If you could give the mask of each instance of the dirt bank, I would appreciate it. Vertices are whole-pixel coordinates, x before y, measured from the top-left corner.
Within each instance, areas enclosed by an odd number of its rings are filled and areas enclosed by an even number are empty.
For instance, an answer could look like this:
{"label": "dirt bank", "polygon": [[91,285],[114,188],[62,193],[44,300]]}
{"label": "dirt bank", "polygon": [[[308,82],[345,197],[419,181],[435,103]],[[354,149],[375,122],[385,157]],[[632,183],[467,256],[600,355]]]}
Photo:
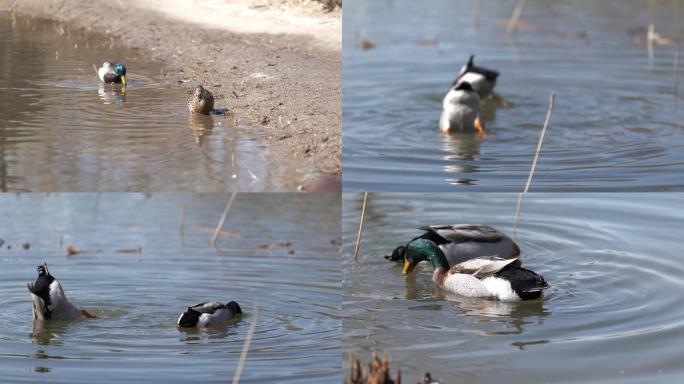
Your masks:
{"label": "dirt bank", "polygon": [[340,11],[324,12],[321,4],[307,0],[196,0],[191,2],[183,0],[88,0],[0,0],[0,9],[68,22],[73,25],[108,35],[124,46],[145,49],[152,58],[165,64],[164,75],[175,80],[189,80],[206,84],[218,98],[218,107],[228,106],[239,119],[267,132],[272,139],[285,145],[292,155],[312,164],[323,173],[340,173],[341,139],[341,24]]}

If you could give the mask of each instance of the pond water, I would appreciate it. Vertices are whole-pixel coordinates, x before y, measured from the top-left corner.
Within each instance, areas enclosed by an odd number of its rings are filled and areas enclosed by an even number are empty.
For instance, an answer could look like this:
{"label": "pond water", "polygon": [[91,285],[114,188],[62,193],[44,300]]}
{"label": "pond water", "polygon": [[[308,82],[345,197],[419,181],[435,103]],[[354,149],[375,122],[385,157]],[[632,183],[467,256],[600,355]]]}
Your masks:
{"label": "pond water", "polygon": [[[144,382],[186,383],[191,382],[231,382],[249,327],[256,317],[257,323],[240,382],[316,383],[341,381],[340,299],[339,226],[340,199],[338,194],[297,195],[293,194],[237,194],[215,248],[207,244],[229,197],[221,194],[165,194],[148,196],[137,194],[20,194],[0,194],[0,264],[0,289],[3,293],[3,309],[0,313],[0,369],[3,383],[34,382],[69,383],[94,380],[99,383]],[[59,279],[69,299],[99,318],[44,325],[31,322],[31,302],[25,283],[36,281],[36,266],[46,261],[52,274]],[[187,306],[209,300],[239,302],[245,314],[240,321],[211,329],[186,331],[175,327],[179,315]],[[67,256],[65,249],[72,245],[83,252]],[[20,245],[26,241],[31,245],[27,251]]]}
{"label": "pond water", "polygon": [[[6,12],[0,12],[0,138],[0,191],[193,191],[212,192],[235,191],[293,191],[312,170],[286,154],[286,150],[268,141],[265,133],[238,122],[239,116],[192,117],[187,108],[187,92],[195,83],[178,84],[169,82],[162,77],[163,65],[152,61],[143,51],[118,48],[105,36],[87,34],[56,22],[14,17]],[[128,88],[123,94],[119,87],[101,86],[92,64],[99,66],[106,60],[123,61],[128,69]],[[230,100],[217,100],[216,108],[230,108]],[[207,85],[216,95],[231,91]]]}
{"label": "pond water", "polygon": [[[679,86],[684,70],[680,64],[675,80],[673,66],[677,53],[676,40],[684,41],[680,20],[684,20],[684,4],[680,1],[636,2],[610,1],[526,1],[517,29],[509,39],[505,37],[506,22],[516,4],[516,0],[474,1],[435,0],[428,2],[404,0],[350,1],[345,4],[343,27],[343,141],[344,191],[521,191],[527,177],[547,111],[550,92],[556,92],[556,102],[532,187],[536,191],[621,191],[683,190],[684,184],[684,94]],[[470,54],[476,54],[474,63],[501,71],[496,91],[506,102],[486,104],[484,113],[488,134],[482,139],[464,133],[445,138],[437,127],[443,95]],[[650,62],[644,37],[650,21],[661,38]]]}
{"label": "pond water", "polygon": [[549,382],[554,383],[677,383],[684,374],[681,362],[684,357],[684,269],[681,252],[681,236],[684,219],[683,193],[588,194],[529,194],[524,199],[517,231],[517,241],[521,248],[523,265],[541,274],[552,285],[542,299],[519,303],[505,303],[480,299],[467,299],[437,290],[431,280],[431,267],[423,262],[413,274],[403,278],[400,265],[386,261],[382,256],[421,233],[416,227],[427,224],[464,223],[486,223],[512,235],[517,194],[369,194],[363,235],[357,264],[352,259],[363,196],[358,194],[343,194],[343,342],[345,350],[354,352],[367,361],[372,350],[389,354],[395,371],[400,367],[404,382],[415,383],[426,371],[447,383]]}

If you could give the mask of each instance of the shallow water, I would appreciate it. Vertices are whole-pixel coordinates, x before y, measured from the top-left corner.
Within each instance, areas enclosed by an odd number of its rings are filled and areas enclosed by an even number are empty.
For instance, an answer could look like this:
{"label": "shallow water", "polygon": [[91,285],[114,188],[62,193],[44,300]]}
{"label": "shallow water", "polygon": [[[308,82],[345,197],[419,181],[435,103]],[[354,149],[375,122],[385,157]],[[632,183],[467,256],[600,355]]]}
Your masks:
{"label": "shallow water", "polygon": [[[1,194],[0,199],[0,237],[4,243],[0,248],[0,289],[3,293],[3,309],[0,313],[0,369],[3,383],[30,382],[72,383],[97,377],[98,383],[145,382],[231,382],[257,304],[261,308],[256,327],[240,383],[268,382],[297,383],[341,382],[339,231],[339,195],[239,194],[230,211],[216,250],[207,243],[229,196],[223,195],[166,194],[149,196],[136,194],[87,194],[19,195]],[[69,299],[100,318],[33,328],[30,299],[25,284],[36,280],[36,266],[46,260],[52,274],[59,279]],[[185,307],[204,300],[237,301],[246,313],[240,321],[213,329],[188,331],[176,329],[175,322]],[[64,251],[67,246],[78,246],[83,252],[69,257]],[[179,230],[179,206],[185,205],[182,236]],[[30,242],[28,251],[19,245]]]}
{"label": "shallow water", "polygon": [[[59,23],[22,18],[12,19],[8,13],[0,11],[0,156],[0,191],[271,191],[294,190],[312,170],[295,161],[281,148],[266,139],[265,133],[235,122],[240,116],[192,117],[186,107],[187,91],[193,83],[179,85],[166,81],[162,75],[163,65],[154,62],[141,51],[117,48],[105,37],[68,29]],[[92,64],[101,65],[104,60],[122,61],[127,65],[129,86],[124,94],[119,87],[101,86]],[[230,108],[230,99],[217,101],[216,108]],[[208,85],[213,92],[230,94],[230,90]]]}
{"label": "shallow water", "polygon": [[355,352],[368,361],[371,350],[391,355],[394,370],[400,368],[404,381],[414,384],[426,371],[447,383],[551,382],[556,383],[670,383],[679,381],[684,374],[682,343],[684,339],[684,269],[681,264],[681,236],[684,219],[683,194],[528,194],[524,200],[517,236],[523,257],[523,265],[543,275],[551,285],[543,299],[520,303],[506,303],[448,295],[434,288],[429,265],[422,264],[407,278],[401,276],[401,266],[384,260],[383,255],[422,232],[412,229],[424,224],[463,223],[487,223],[511,235],[517,194],[462,194],[369,194],[358,265],[351,261],[363,195],[344,193],[343,204],[343,340],[345,351]]}
{"label": "shallow water", "polygon": [[[684,20],[684,3],[680,1],[639,2],[607,1],[526,1],[519,26],[510,40],[503,33],[516,1],[512,0],[482,1],[478,26],[474,21],[474,5],[480,1],[448,1],[414,2],[406,0],[365,2],[356,0],[346,3],[343,22],[344,50],[343,116],[344,166],[343,186],[345,191],[520,191],[527,178],[548,106],[549,93],[556,92],[556,102],[532,188],[536,191],[618,191],[683,190],[684,171],[684,96],[679,85],[678,97],[674,98],[673,64],[676,51],[675,44],[656,46],[651,67],[645,42],[636,42],[628,31],[654,22],[656,32],[664,37],[684,39],[679,20]],[[488,133],[484,140],[470,135],[442,136],[437,128],[442,98],[469,54],[476,54],[475,64],[500,70],[496,91],[508,104],[487,103],[485,116]],[[376,44],[375,49],[361,49],[364,38]],[[679,84],[684,73],[680,64],[678,74]]]}

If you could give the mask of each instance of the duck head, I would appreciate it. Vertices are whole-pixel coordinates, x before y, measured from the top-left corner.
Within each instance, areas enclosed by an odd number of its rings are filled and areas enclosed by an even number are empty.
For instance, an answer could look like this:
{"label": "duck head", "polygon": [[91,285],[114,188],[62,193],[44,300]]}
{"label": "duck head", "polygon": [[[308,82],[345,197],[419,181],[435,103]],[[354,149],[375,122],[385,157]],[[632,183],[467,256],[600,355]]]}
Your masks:
{"label": "duck head", "polygon": [[406,247],[404,262],[403,274],[405,275],[412,272],[421,261],[430,261],[434,268],[441,267],[447,270],[449,269],[449,264],[440,248],[433,242],[426,239],[420,238],[410,241]]}
{"label": "duck head", "polygon": [[126,69],[125,65],[118,63],[114,66],[113,72],[121,77],[121,80],[124,87],[126,86]]}
{"label": "duck head", "polygon": [[194,93],[194,97],[200,100],[202,99],[202,95],[205,91],[202,85],[199,85],[195,88]]}
{"label": "duck head", "polygon": [[405,245],[401,245],[397,247],[392,251],[391,255],[385,255],[384,258],[390,261],[400,262],[404,260],[404,258],[406,250],[406,246]]}

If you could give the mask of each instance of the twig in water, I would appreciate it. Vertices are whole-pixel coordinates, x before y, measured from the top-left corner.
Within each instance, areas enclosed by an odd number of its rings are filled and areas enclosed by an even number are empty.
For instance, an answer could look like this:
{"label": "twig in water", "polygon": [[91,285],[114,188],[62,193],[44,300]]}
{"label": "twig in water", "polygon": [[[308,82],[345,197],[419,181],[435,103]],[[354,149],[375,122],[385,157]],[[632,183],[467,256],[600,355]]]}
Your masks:
{"label": "twig in water", "polygon": [[516,206],[515,217],[512,230],[513,236],[514,241],[517,241],[517,228],[519,221],[520,212],[522,203],[523,193],[519,193]]}
{"label": "twig in water", "polygon": [[254,316],[251,324],[246,336],[241,353],[241,354],[232,383],[234,384],[238,384],[240,379],[241,373],[243,369],[249,349],[253,335],[255,331],[257,322],[259,315],[259,305],[257,304],[254,310]]}
{"label": "twig in water", "polygon": [[555,100],[555,92],[551,92],[549,102],[549,107],[543,127],[538,144],[535,155],[529,175],[523,193],[527,193],[531,184],[532,180],[536,167],[537,162],[540,154],[544,139],[548,126],[554,106]]}
{"label": "twig in water", "polygon": [[653,69],[654,51],[653,45],[655,32],[654,23],[650,23],[648,29],[646,38],[648,54],[649,67],[651,70]]}
{"label": "twig in water", "polygon": [[512,15],[506,28],[505,35],[508,37],[510,37],[516,28],[524,6],[525,4],[525,0],[518,0],[518,1],[513,11]]}
{"label": "twig in water", "polygon": [[237,193],[233,192],[225,207],[218,224],[217,225],[211,238],[210,243],[211,246],[214,247],[217,239],[226,219],[228,213],[233,202],[236,197]]}
{"label": "twig in water", "polygon": [[184,234],[184,220],[185,204],[181,204],[179,210],[179,222],[178,229],[181,236]]}
{"label": "twig in water", "polygon": [[96,75],[98,75],[99,77],[98,69],[94,63],[93,66],[93,67],[95,71]]}
{"label": "twig in water", "polygon": [[358,231],[357,235],[357,239],[353,256],[353,258],[356,262],[358,255],[358,254],[361,238],[362,231],[364,223],[365,213],[367,204],[367,200],[368,192],[365,192],[364,195],[363,203],[360,222]]}
{"label": "twig in water", "polygon": [[536,151],[535,155],[525,188],[522,193],[519,194],[516,206],[515,217],[513,227],[513,234],[514,240],[517,240],[517,227],[519,222],[519,218],[523,197],[528,191],[531,184],[543,143],[555,102],[555,92],[551,92],[549,102],[549,106]]}
{"label": "twig in water", "polygon": [[677,44],[676,48],[674,61],[673,66],[673,93],[675,105],[675,110],[677,110],[678,104],[678,76],[679,54],[679,44]]}

